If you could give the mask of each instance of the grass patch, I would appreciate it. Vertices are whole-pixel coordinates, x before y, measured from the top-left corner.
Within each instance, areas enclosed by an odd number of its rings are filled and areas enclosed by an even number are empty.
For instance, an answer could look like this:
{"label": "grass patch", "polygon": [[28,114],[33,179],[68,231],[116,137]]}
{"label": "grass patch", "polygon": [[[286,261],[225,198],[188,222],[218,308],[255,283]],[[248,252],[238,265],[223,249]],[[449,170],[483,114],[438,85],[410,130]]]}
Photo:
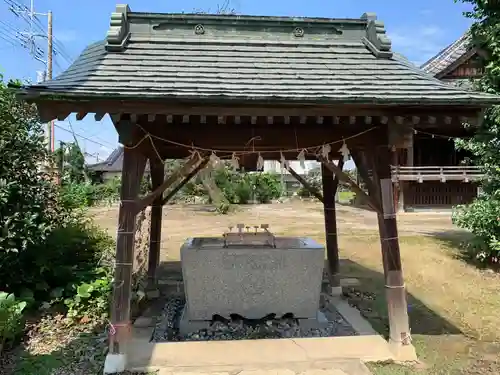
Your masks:
{"label": "grass patch", "polygon": [[339,192],[338,193],[338,197],[339,201],[344,202],[348,202],[352,199],[353,199],[355,195],[353,192],[349,191],[341,191]]}
{"label": "grass patch", "polygon": [[[500,374],[500,362],[498,357],[500,333],[497,329],[497,322],[500,315],[500,298],[497,291],[500,285],[499,275],[484,272],[465,263],[456,256],[457,251],[449,242],[426,236],[402,236],[400,240],[403,266],[408,292],[409,316],[413,339],[419,358],[424,364],[416,367],[401,366],[396,364],[369,364],[370,369],[377,375],[395,375],[418,374],[429,375],[452,374]],[[347,259],[342,262],[341,271],[344,277],[354,277],[360,279],[360,286],[349,289],[347,293],[351,304],[355,305],[378,332],[387,337],[388,332],[387,312],[379,242],[377,233],[357,233],[356,236],[341,237],[341,250]]]}

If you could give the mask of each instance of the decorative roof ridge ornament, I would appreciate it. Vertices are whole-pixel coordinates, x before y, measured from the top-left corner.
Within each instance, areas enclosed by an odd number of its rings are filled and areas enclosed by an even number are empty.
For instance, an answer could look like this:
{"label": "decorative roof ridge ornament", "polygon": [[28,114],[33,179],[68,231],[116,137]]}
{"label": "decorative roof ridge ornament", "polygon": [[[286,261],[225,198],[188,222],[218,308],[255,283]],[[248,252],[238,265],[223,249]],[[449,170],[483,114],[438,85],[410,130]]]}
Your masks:
{"label": "decorative roof ridge ornament", "polygon": [[130,30],[129,26],[128,13],[130,13],[130,9],[128,5],[124,4],[118,4],[116,7],[116,11],[111,14],[110,27],[107,33],[106,40],[107,41],[106,46],[106,51],[118,52],[123,51],[130,37]]}
{"label": "decorative roof ridge ornament", "polygon": [[364,13],[360,18],[367,21],[366,36],[362,40],[365,45],[376,57],[388,59],[392,58],[393,54],[391,48],[392,44],[391,41],[386,34],[385,26],[382,21],[377,20],[376,14],[372,13]]}

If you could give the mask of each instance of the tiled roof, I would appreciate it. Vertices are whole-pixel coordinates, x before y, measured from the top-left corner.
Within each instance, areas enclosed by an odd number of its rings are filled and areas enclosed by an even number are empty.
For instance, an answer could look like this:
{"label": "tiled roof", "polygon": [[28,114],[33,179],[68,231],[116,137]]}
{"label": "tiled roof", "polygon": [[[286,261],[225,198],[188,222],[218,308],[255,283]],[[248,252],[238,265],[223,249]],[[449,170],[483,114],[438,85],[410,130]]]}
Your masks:
{"label": "tiled roof", "polygon": [[[123,147],[119,145],[119,147],[112,151],[105,161],[91,165],[90,164],[88,168],[93,171],[100,172],[120,172],[122,171],[124,151]],[[149,161],[147,161],[145,168],[145,172],[149,172]]]}
{"label": "tiled roof", "polygon": [[28,87],[24,91],[26,96],[48,95],[54,97],[136,99],[195,100],[200,104],[206,102],[242,101],[260,103],[340,103],[412,105],[425,104],[491,104],[500,101],[496,96],[465,91],[436,80],[392,52],[383,24],[370,14],[357,19],[337,19],[181,14],[154,14],[130,12],[129,7],[119,6],[112,16],[111,27],[106,40],[90,45],[68,69],[54,80]]}
{"label": "tiled roof", "polygon": [[434,76],[438,75],[454,63],[463,56],[469,52],[469,46],[471,41],[469,32],[467,32],[457,40],[445,48],[421,66],[421,69],[430,74]]}
{"label": "tiled roof", "polygon": [[90,170],[101,172],[118,172],[122,170],[123,160],[123,147],[118,147],[109,155],[105,161],[88,166]]}

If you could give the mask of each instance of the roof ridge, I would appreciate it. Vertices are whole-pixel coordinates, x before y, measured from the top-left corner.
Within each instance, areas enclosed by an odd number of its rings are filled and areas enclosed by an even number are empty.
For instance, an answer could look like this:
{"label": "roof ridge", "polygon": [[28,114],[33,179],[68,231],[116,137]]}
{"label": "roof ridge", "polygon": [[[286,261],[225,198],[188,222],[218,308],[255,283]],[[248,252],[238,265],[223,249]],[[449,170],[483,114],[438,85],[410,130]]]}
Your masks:
{"label": "roof ridge", "polygon": [[[131,34],[130,29],[130,24],[131,18],[148,16],[156,18],[160,21],[158,25],[153,26],[153,30],[162,30],[164,26],[168,27],[169,20],[179,19],[183,20],[191,18],[194,22],[194,34],[198,37],[206,34],[205,29],[201,21],[209,19],[213,21],[231,20],[230,25],[234,26],[239,23],[242,25],[248,24],[248,21],[255,22],[261,21],[272,22],[276,22],[280,26],[282,23],[303,23],[308,26],[315,25],[329,25],[338,36],[343,34],[342,26],[346,23],[354,23],[364,27],[365,31],[365,35],[360,39],[371,52],[378,58],[383,58],[387,59],[392,57],[391,41],[386,34],[385,26],[383,22],[377,19],[375,13],[365,13],[358,19],[342,19],[324,18],[257,16],[237,15],[179,14],[166,13],[164,14],[159,13],[155,14],[149,13],[132,13],[128,5],[119,4],[111,15],[110,27],[107,33],[106,44],[106,51],[119,52],[125,50],[130,39]],[[295,28],[292,32],[293,37],[300,41],[304,35],[304,28],[299,24]]]}
{"label": "roof ridge", "polygon": [[123,152],[123,148],[122,146],[118,146],[118,147],[114,149],[104,162],[107,165],[113,165]]}

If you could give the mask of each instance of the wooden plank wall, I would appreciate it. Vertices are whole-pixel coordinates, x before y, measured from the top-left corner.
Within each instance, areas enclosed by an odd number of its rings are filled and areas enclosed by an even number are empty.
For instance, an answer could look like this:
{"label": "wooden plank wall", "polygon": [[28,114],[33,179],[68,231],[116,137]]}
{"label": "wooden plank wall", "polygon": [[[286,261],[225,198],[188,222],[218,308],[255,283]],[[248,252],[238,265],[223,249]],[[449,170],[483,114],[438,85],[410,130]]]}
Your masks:
{"label": "wooden plank wall", "polygon": [[410,207],[450,207],[454,205],[470,203],[477,195],[477,185],[473,183],[465,183],[458,181],[450,181],[443,183],[436,181],[422,182],[424,183],[412,182],[404,183],[404,194],[405,206]]}

